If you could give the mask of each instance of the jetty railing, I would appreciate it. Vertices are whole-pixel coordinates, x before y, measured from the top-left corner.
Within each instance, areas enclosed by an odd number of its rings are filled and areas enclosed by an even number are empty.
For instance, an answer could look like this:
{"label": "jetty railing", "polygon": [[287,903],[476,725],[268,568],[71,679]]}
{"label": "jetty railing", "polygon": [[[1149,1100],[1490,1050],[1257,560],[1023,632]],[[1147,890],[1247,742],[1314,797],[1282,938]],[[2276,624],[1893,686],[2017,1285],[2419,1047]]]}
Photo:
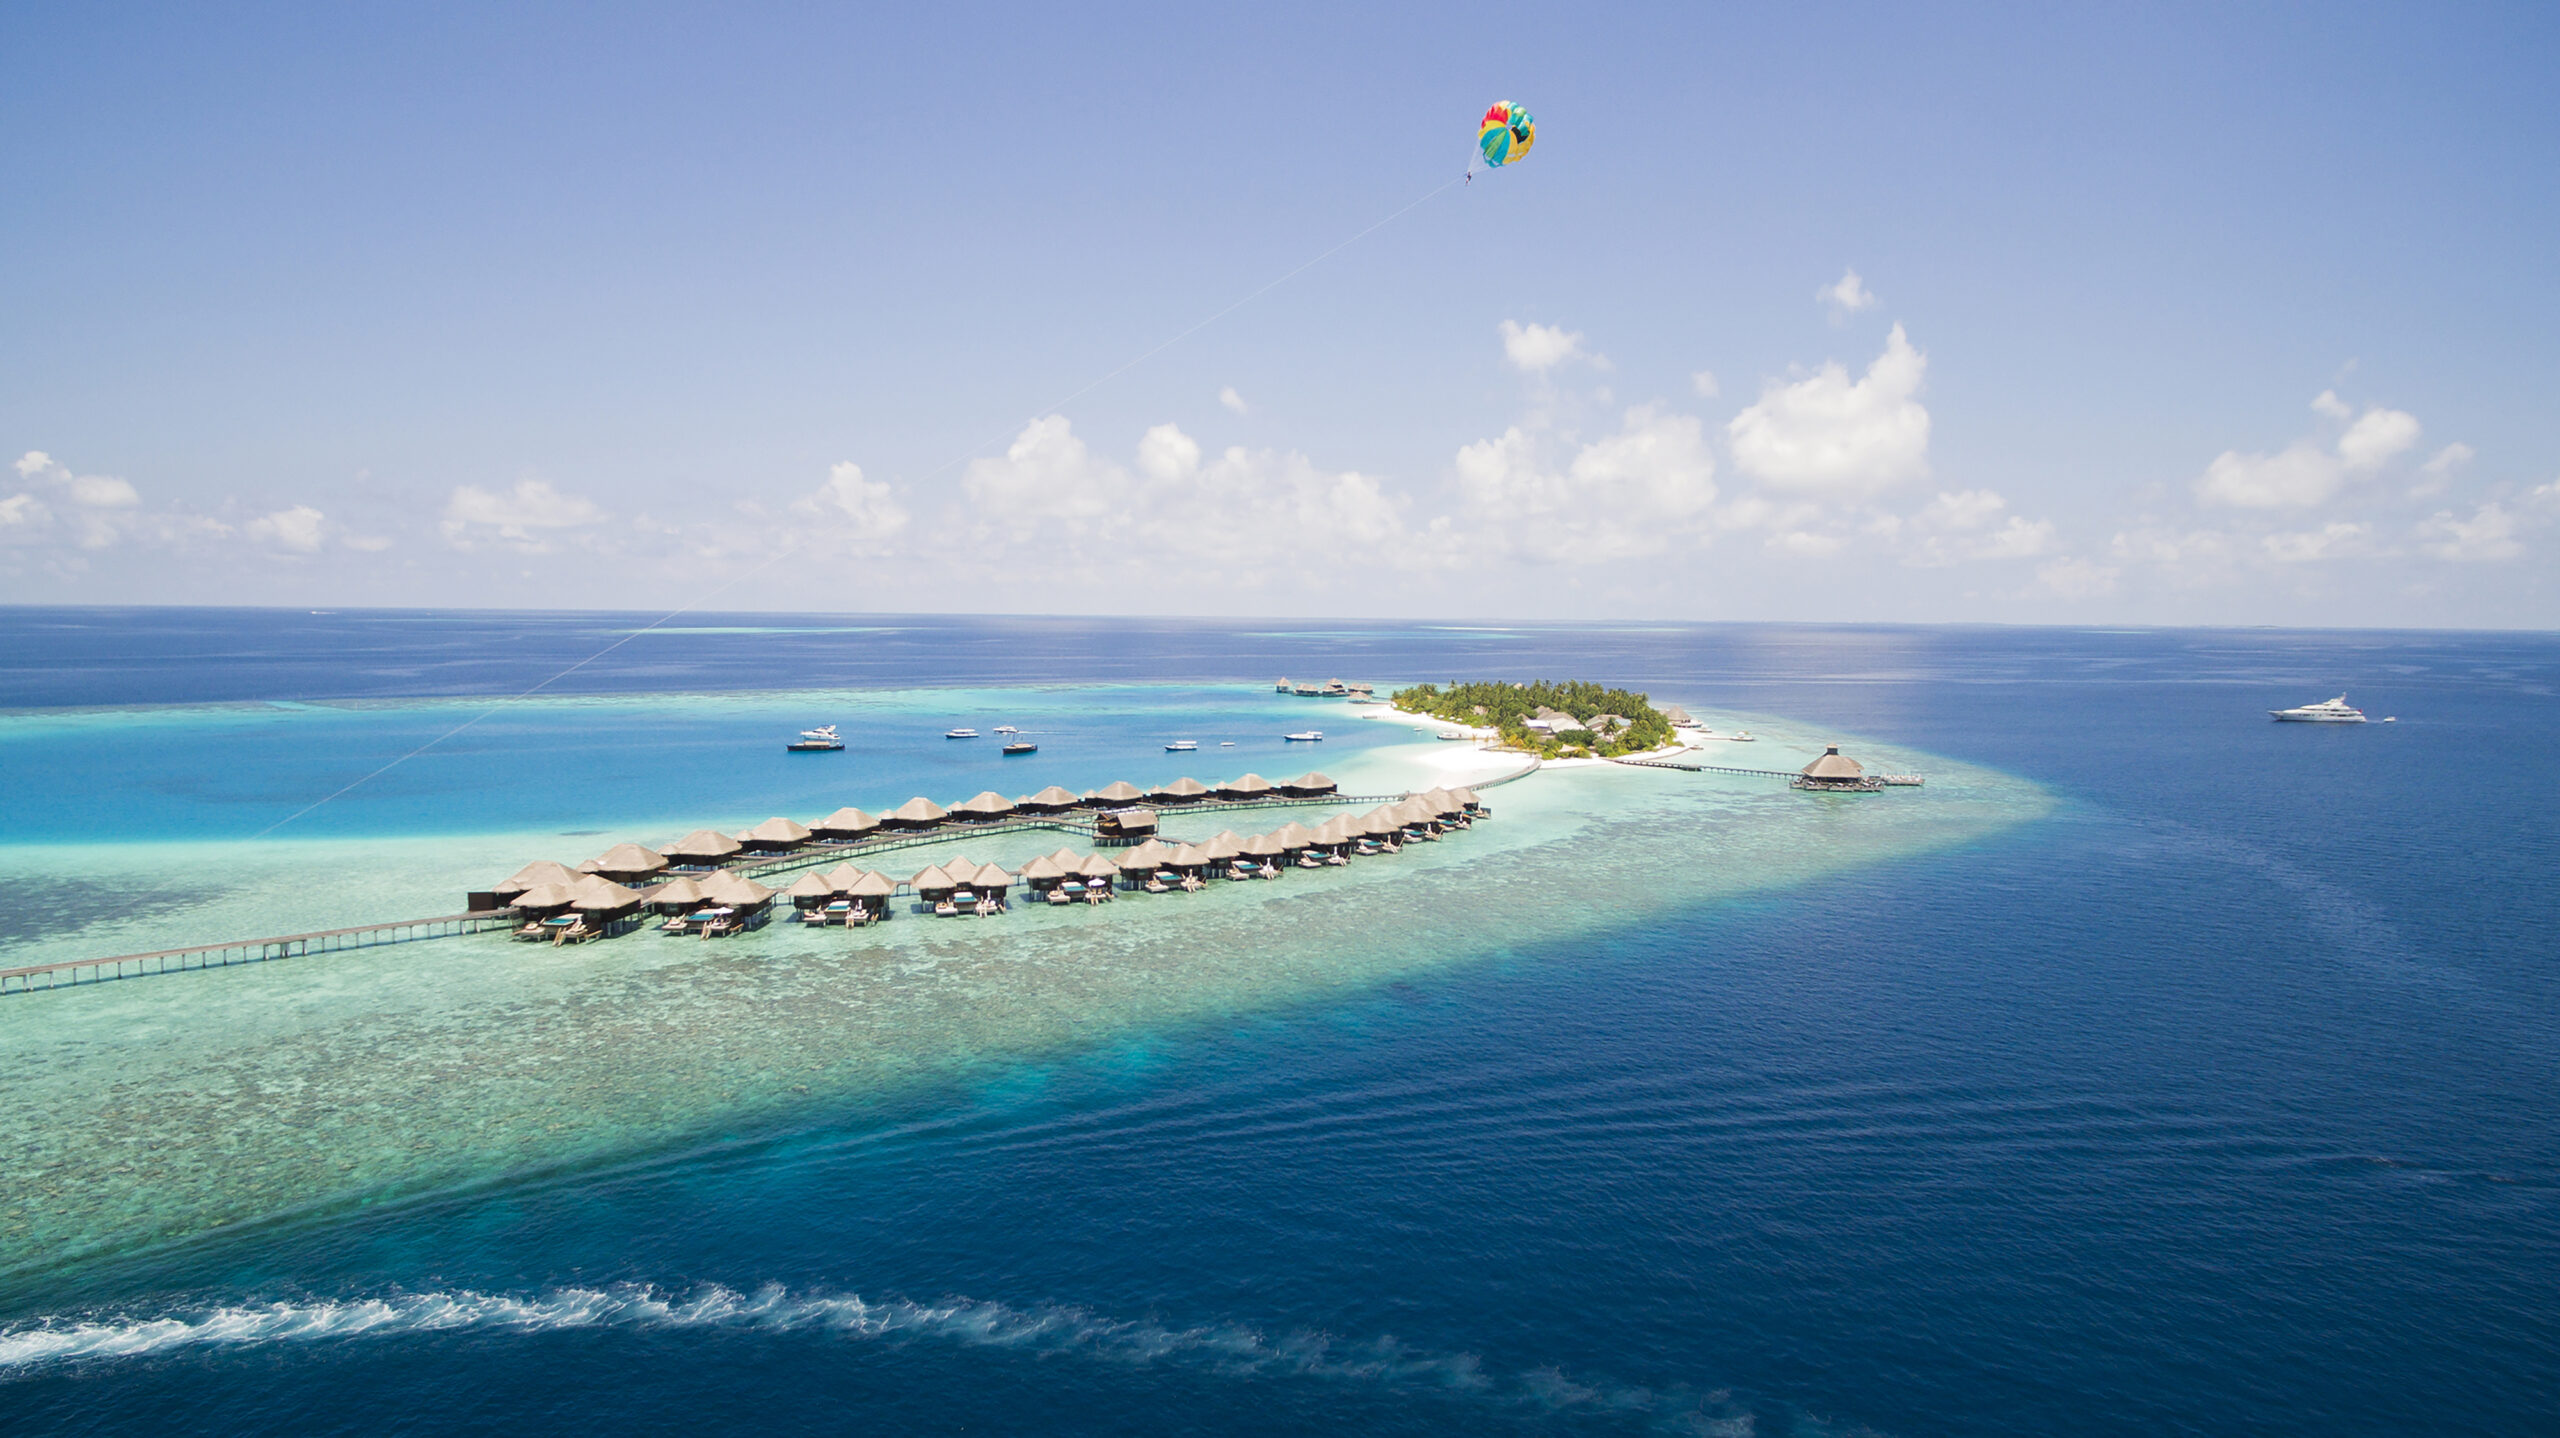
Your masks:
{"label": "jetty railing", "polygon": [[258,939],[238,940],[137,954],[65,961],[0,970],[0,996],[146,975],[218,968],[318,953],[342,951],[446,937],[511,926],[517,920],[509,910],[482,911]]}

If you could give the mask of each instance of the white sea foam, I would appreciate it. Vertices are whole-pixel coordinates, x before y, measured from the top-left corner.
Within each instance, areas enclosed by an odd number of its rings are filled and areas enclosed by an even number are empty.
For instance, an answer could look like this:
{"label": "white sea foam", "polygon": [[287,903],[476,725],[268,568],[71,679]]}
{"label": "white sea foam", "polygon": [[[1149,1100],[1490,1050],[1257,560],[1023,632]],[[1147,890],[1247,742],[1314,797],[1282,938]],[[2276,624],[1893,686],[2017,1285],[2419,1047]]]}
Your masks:
{"label": "white sea foam", "polygon": [[962,1297],[930,1303],[842,1294],[794,1294],[777,1285],[746,1293],[715,1285],[680,1296],[639,1284],[554,1289],[530,1296],[466,1290],[212,1306],[157,1315],[105,1313],[43,1320],[0,1332],[0,1382],[67,1365],[93,1364],[181,1352],[354,1342],[429,1333],[724,1329],[739,1332],[819,1332],[856,1340],[934,1340],[1138,1366],[1167,1364],[1234,1377],[1298,1377],[1372,1384],[1548,1411],[1644,1413],[1680,1432],[1749,1433],[1750,1417],[1723,1392],[1702,1393],[1684,1386],[1658,1390],[1566,1376],[1549,1365],[1507,1375],[1490,1371],[1475,1354],[1416,1349],[1389,1337],[1353,1342],[1302,1329],[1274,1337],[1249,1324],[1213,1323],[1184,1327],[1113,1317],[1074,1305],[1017,1306]]}

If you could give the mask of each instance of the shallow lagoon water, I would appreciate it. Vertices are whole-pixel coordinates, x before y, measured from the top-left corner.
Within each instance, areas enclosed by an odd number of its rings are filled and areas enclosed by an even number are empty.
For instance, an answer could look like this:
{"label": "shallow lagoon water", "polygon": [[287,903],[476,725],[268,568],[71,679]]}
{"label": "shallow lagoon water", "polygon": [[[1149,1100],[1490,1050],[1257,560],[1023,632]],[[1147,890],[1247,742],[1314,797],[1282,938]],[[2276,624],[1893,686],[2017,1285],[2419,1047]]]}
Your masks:
{"label": "shallow lagoon water", "polygon": [[[1554,768],[1485,792],[1500,817],[1442,842],[1320,873],[1060,912],[1026,905],[995,921],[906,917],[875,930],[811,930],[783,922],[717,945],[641,933],[570,949],[517,945],[490,934],[104,985],[0,1007],[1,1130],[42,1135],[20,1147],[15,1203],[0,1212],[0,1273],[26,1270],[273,1214],[358,1203],[670,1146],[990,1065],[1354,988],[1483,957],[1487,943],[1531,944],[1646,922],[1683,907],[1974,839],[2037,816],[2048,802],[2031,784],[1870,744],[1875,761],[1935,770],[1931,788],[1852,796],[1804,796],[1775,779],[1610,767]],[[266,844],[262,853],[163,845],[118,860],[209,896],[182,909],[61,934],[25,952],[66,952],[259,922],[316,928],[394,916],[515,867],[529,834],[449,840]],[[1452,753],[1394,723],[1352,719],[1371,748],[1333,751],[1348,793],[1428,788]],[[957,854],[1014,866],[1069,836],[1037,833],[965,837],[883,858],[903,873]],[[1165,813],[1176,841],[1332,813],[1315,809]],[[1701,756],[1799,764],[1819,745],[1761,718],[1764,739]],[[1466,751],[1484,774],[1511,773],[1520,761]],[[99,851],[79,850],[66,871],[94,871]]]}
{"label": "shallow lagoon water", "polygon": [[[1022,913],[988,926],[908,920],[833,950],[620,941],[560,954],[487,945],[478,1005],[433,980],[480,962],[444,943],[236,970],[192,1005],[109,984],[52,1048],[45,1025],[0,1012],[64,1102],[11,1113],[9,1142],[42,1144],[64,1110],[124,1084],[61,1154],[123,1198],[31,1215],[64,1245],[14,1273],[0,1309],[0,1398],[21,1426],[95,1432],[697,1428],[1045,1432],[2540,1433],[2558,1389],[2560,989],[2547,938],[2560,913],[2558,646],[2547,637],[1692,627],[1187,626],[895,620],[857,637],[762,618],[669,643],[597,686],[644,711],[686,695],[783,696],[733,751],[758,763],[802,691],[991,687],[1164,677],[1260,713],[1272,675],[1596,674],[1806,743],[1828,737],[1932,774],[1927,791],[1817,800],[1737,777],[1567,772],[1493,791],[1494,823],[1396,861],[1101,915]],[[413,696],[522,689],[527,659],[633,624],[613,617],[67,616],[89,678],[62,703],[286,701],[428,709]],[[582,792],[570,743],[548,775],[608,822],[488,813],[423,834],[361,818],[223,873],[166,851],[198,880],[280,872],[292,853],[334,855],[435,896],[521,863],[679,831],[744,768],[668,805],[625,783]],[[2338,692],[2401,723],[2328,733],[2265,723],[2263,709]],[[706,806],[735,823],[869,799],[832,790]],[[250,789],[169,804],[261,826],[285,796]],[[106,848],[41,842],[9,853],[76,881]],[[246,1143],[238,1175],[203,1163],[221,1144],[151,1112],[164,1102]],[[51,638],[0,625],[0,675],[42,668]],[[219,885],[195,884],[133,932],[176,932]],[[991,786],[884,773],[886,800]],[[1156,754],[1133,735],[1077,785]]]}

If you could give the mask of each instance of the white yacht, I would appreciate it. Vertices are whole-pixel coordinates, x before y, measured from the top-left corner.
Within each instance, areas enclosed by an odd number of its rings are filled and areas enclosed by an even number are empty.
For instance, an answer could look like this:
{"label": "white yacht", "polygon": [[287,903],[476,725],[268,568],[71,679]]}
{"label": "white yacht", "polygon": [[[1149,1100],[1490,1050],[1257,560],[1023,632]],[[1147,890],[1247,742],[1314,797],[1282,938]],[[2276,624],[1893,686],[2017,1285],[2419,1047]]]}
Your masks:
{"label": "white yacht", "polygon": [[1323,731],[1313,730],[1291,733],[1283,736],[1285,741],[1292,742],[1321,742],[1324,737]]}
{"label": "white yacht", "polygon": [[2289,709],[2268,711],[2273,719],[2279,722],[2335,723],[2367,723],[2364,712],[2348,705],[2344,695],[2331,700]]}
{"label": "white yacht", "polygon": [[1164,747],[1167,752],[1195,752],[1198,746],[1196,741],[1188,740],[1168,742]]}
{"label": "white yacht", "polygon": [[978,732],[973,728],[962,727],[946,731],[945,738],[950,739],[972,739],[979,737]]}
{"label": "white yacht", "polygon": [[838,739],[838,726],[831,724],[802,731],[800,737],[807,740],[833,741]]}
{"label": "white yacht", "polygon": [[993,733],[1000,736],[1014,735],[1020,732],[1016,726],[1006,725],[999,725],[994,728]]}

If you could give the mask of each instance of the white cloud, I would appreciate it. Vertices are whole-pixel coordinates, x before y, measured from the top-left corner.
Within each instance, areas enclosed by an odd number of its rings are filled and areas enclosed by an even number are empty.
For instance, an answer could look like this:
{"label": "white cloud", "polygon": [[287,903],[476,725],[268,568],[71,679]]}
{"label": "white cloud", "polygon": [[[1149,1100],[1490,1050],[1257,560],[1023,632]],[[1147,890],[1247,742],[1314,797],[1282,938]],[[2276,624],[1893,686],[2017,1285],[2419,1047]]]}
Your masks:
{"label": "white cloud", "polygon": [[46,522],[50,513],[32,493],[21,492],[0,500],[0,530],[15,528],[31,528]]}
{"label": "white cloud", "polygon": [[1219,404],[1239,416],[1248,413],[1248,405],[1238,391],[1231,385],[1222,387],[1218,395]]}
{"label": "white cloud", "polygon": [[1768,384],[1757,403],[1739,413],[1727,427],[1738,467],[1772,487],[1800,492],[1863,497],[1926,474],[1930,415],[1915,398],[1925,377],[1926,357],[1909,344],[1902,325],[1895,325],[1884,350],[1855,383],[1839,363],[1831,361],[1800,382]]}
{"label": "white cloud", "polygon": [[[2301,439],[2273,454],[2227,450],[2213,460],[2193,485],[2197,498],[2207,505],[2266,510],[2311,508],[2335,498],[2348,476],[2374,472],[2415,445],[2422,429],[2413,414],[2375,406],[2355,417],[2332,447],[2312,438]],[[2332,390],[2323,390],[2311,403],[2312,410],[2332,420],[2347,421],[2354,410]]]}
{"label": "white cloud", "polygon": [[2480,504],[2469,519],[2459,519],[2450,511],[2440,511],[2416,527],[2425,552],[2438,558],[2459,562],[2501,561],[2519,556],[2523,547],[2517,538],[2519,522],[2496,501]]}
{"label": "white cloud", "polygon": [[[870,551],[905,529],[911,516],[895,498],[893,488],[885,482],[867,480],[859,464],[847,461],[831,465],[827,479],[814,490],[791,502],[791,512],[850,530],[850,539]],[[826,542],[833,543],[845,538],[830,531]]]}
{"label": "white cloud", "polygon": [[1601,368],[1608,367],[1605,358],[1586,350],[1582,333],[1533,323],[1525,326],[1506,318],[1499,327],[1507,360],[1516,368],[1528,373],[1541,373],[1573,360],[1583,360]]}
{"label": "white cloud", "polygon": [[1461,447],[1453,463],[1457,484],[1486,545],[1537,559],[1590,562],[1661,552],[1675,542],[1702,535],[1717,494],[1714,459],[1699,419],[1650,406],[1629,408],[1618,432],[1583,445],[1563,466],[1548,464],[1541,439],[1515,425],[1500,436]]}
{"label": "white cloud", "polygon": [[2137,563],[2170,568],[2223,564],[2234,552],[2231,536],[2218,530],[2201,529],[2182,532],[2159,525],[2119,532],[2111,539],[2111,555],[2120,563]]}
{"label": "white cloud", "polygon": [[1026,536],[1047,526],[1062,525],[1079,534],[1088,525],[1122,514],[1130,503],[1131,480],[1125,469],[1093,456],[1065,416],[1053,414],[1028,423],[1000,458],[974,460],[964,474],[963,487],[979,520]]}
{"label": "white cloud", "polygon": [[2476,451],[2467,444],[2458,441],[2447,444],[2420,467],[2420,480],[2409,489],[2409,498],[2416,500],[2426,499],[2442,492],[2450,485],[2452,478],[2476,456]]}
{"label": "white cloud", "polygon": [[1789,530],[1772,535],[1764,544],[1764,548],[1774,553],[1803,558],[1827,558],[1841,549],[1846,541],[1836,535],[1807,530]]}
{"label": "white cloud", "polygon": [[1981,528],[1995,520],[2006,508],[2005,498],[1996,492],[1987,490],[1968,490],[1956,492],[1941,492],[1915,518],[1915,522],[1927,527],[1950,531],[1967,531]]}
{"label": "white cloud", "polygon": [[450,496],[440,528],[450,544],[469,549],[484,529],[499,539],[530,552],[543,552],[551,546],[534,531],[570,531],[603,523],[606,513],[586,497],[561,493],[548,480],[529,478],[521,480],[505,495],[470,485],[457,486]]}
{"label": "white cloud", "polygon": [[1377,479],[1357,472],[1324,470],[1300,454],[1233,447],[1212,458],[1174,423],[1154,426],[1139,439],[1134,468],[1093,453],[1063,416],[1052,415],[1028,424],[1002,457],[973,462],[962,483],[978,533],[997,547],[1009,575],[1048,572],[1048,565],[1089,563],[1090,555],[1062,554],[1057,539],[1132,546],[1160,557],[1150,563],[1173,581],[1223,588],[1256,588],[1353,564],[1405,565],[1418,561],[1397,500]]}
{"label": "white cloud", "polygon": [[2278,563],[2306,563],[2370,553],[2370,526],[2362,523],[2339,521],[2330,523],[2317,530],[2271,534],[2261,537],[2261,548],[2268,557]]}
{"label": "white cloud", "polygon": [[1847,268],[1839,280],[1816,291],[1815,300],[1829,308],[1835,322],[1844,320],[1848,315],[1874,307],[1878,302],[1877,297],[1867,289],[1854,268]]}
{"label": "white cloud", "polygon": [[[17,474],[32,485],[51,487],[70,507],[69,517],[78,525],[78,544],[85,549],[106,549],[137,529],[148,531],[149,526],[138,513],[142,502],[136,487],[124,479],[110,476],[77,474],[42,450],[29,450],[13,463]],[[50,511],[38,501],[21,508],[22,521],[30,526],[49,517]],[[159,526],[171,537],[201,526],[183,524]]]}
{"label": "white cloud", "polygon": [[2214,460],[2194,485],[2198,499],[2206,504],[2255,509],[2305,508],[2324,503],[2336,493],[2344,477],[2343,466],[2325,447],[2304,439],[2273,455],[2226,451]]}
{"label": "white cloud", "polygon": [[[1907,562],[1928,568],[1969,561],[2032,558],[2051,552],[2056,534],[2052,522],[2011,514],[2002,522],[2008,502],[1994,490],[1941,492],[1909,521],[1918,541],[1908,552]],[[1890,538],[1899,534],[1902,526],[1881,515],[1871,529]]]}
{"label": "white cloud", "polygon": [[1199,471],[1202,454],[1199,444],[1174,424],[1168,423],[1150,428],[1142,437],[1138,447],[1138,462],[1141,471],[1159,484],[1176,484],[1195,476]]}
{"label": "white cloud", "polygon": [[2065,557],[2039,566],[2036,572],[2037,582],[2042,589],[2064,599],[2083,599],[2103,596],[2115,592],[2120,572],[2113,567],[2101,566],[2079,557]]}
{"label": "white cloud", "polygon": [[1692,390],[1701,398],[1712,399],[1719,397],[1721,392],[1718,378],[1712,371],[1700,370],[1691,375]]}
{"label": "white cloud", "polygon": [[243,526],[243,533],[253,540],[279,548],[306,554],[318,552],[324,544],[327,522],[321,510],[305,505],[296,505],[252,520]]}
{"label": "white cloud", "polygon": [[2406,412],[2376,407],[2369,409],[2352,424],[2337,444],[2338,455],[2349,470],[2371,472],[2415,445],[2422,430],[2417,419]]}

